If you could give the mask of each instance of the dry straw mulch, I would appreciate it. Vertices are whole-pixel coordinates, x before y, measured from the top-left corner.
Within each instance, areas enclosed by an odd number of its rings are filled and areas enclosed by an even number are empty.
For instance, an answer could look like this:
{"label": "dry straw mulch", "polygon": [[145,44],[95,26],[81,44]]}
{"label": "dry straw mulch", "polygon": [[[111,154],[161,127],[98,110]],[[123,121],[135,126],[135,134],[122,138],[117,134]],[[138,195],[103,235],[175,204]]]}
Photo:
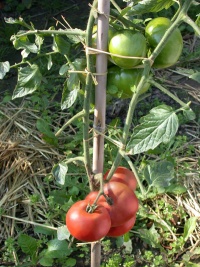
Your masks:
{"label": "dry straw mulch", "polygon": [[[44,185],[43,181],[46,175],[50,173],[53,165],[59,161],[63,156],[54,148],[47,144],[40,138],[40,134],[35,127],[37,118],[38,120],[38,113],[21,107],[17,107],[12,103],[8,103],[0,106],[0,206],[3,210],[3,215],[1,219],[0,230],[0,240],[4,240],[10,236],[14,237],[17,233],[15,230],[18,223],[23,224],[24,231],[30,225],[24,222],[27,221],[44,223],[45,214],[48,212],[47,202],[46,198],[48,194],[49,187]],[[40,204],[35,206],[31,204],[30,197],[34,195],[40,196]],[[12,216],[15,220],[5,216]]]}

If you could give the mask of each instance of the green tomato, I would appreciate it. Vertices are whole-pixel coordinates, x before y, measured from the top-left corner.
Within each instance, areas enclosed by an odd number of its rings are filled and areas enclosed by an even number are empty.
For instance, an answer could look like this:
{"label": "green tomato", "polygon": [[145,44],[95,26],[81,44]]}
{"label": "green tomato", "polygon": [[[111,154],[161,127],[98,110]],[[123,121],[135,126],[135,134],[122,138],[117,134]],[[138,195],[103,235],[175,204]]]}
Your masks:
{"label": "green tomato", "polygon": [[[109,52],[113,54],[117,54],[123,56],[137,57],[141,57],[142,58],[146,56],[147,47],[146,46],[146,40],[143,34],[139,32],[137,32],[133,30],[122,30],[115,34],[110,41],[109,46]],[[118,66],[125,69],[129,69],[140,64],[142,60],[143,59],[135,59],[118,57],[113,55],[111,55],[111,57],[114,63]]]}
{"label": "green tomato", "polygon": [[[95,48],[97,47],[97,41],[96,43],[97,39],[97,25],[94,25],[93,29],[92,40],[92,47]],[[108,35],[108,45],[110,41],[116,32],[115,28],[114,28],[111,26],[109,26]]]}
{"label": "green tomato", "polygon": [[[127,98],[131,98],[136,89],[136,88],[140,81],[142,76],[143,70],[144,69],[122,69],[118,66],[114,66],[108,69],[107,82],[108,93],[116,97],[119,97],[124,99]],[[145,93],[149,88],[150,84],[146,82],[141,92],[139,93],[141,94]]]}
{"label": "green tomato", "polygon": [[[179,29],[176,29],[172,34],[166,43],[163,49],[160,53],[156,58],[154,62],[153,67],[158,68],[166,68],[171,66],[175,64],[178,60],[182,52],[183,46],[183,41],[181,33]],[[171,21],[167,18],[163,17],[159,17],[150,21],[147,25],[145,31],[146,37],[150,47],[150,55],[152,50],[154,50],[159,43],[166,31],[171,25]]]}

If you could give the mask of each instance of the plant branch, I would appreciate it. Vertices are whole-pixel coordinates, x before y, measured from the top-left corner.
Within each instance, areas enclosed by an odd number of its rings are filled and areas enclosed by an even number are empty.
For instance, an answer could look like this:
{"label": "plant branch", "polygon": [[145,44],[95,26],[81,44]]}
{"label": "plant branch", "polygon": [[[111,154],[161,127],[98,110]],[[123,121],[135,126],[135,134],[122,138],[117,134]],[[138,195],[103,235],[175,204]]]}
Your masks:
{"label": "plant branch", "polygon": [[152,62],[153,62],[160,52],[161,52],[167,41],[170,37],[171,35],[178,26],[184,21],[187,16],[187,12],[189,8],[192,3],[192,1],[185,1],[182,7],[180,8],[179,13],[176,18],[172,23],[170,27],[169,27],[165,33],[157,46],[154,50],[149,58]]}
{"label": "plant branch", "polygon": [[184,21],[192,27],[199,37],[200,37],[200,27],[198,27],[196,23],[187,15],[186,15],[184,19]]}
{"label": "plant branch", "polygon": [[123,157],[125,158],[129,165],[136,178],[137,182],[143,196],[146,195],[146,191],[142,183],[141,182],[135,167],[130,158],[128,158],[130,157],[124,154]]}
{"label": "plant branch", "polygon": [[123,148],[119,148],[118,152],[111,168],[106,180],[110,180],[114,173],[116,169],[119,165],[126,146],[127,138],[128,140],[129,132],[130,128],[134,112],[140,92],[142,89],[146,81],[148,80],[149,74],[151,67],[150,61],[149,59],[145,59],[144,62],[144,68],[143,75],[136,89],[136,92],[134,93],[133,94],[129,107],[123,131],[121,143]]}
{"label": "plant branch", "polygon": [[66,122],[55,134],[55,136],[59,136],[73,121],[84,116],[85,115],[85,111],[83,110],[79,112]]}
{"label": "plant branch", "polygon": [[49,52],[44,54],[40,54],[36,56],[35,57],[28,60],[23,59],[23,61],[19,63],[15,64],[11,66],[10,65],[10,69],[12,68],[16,68],[22,65],[26,64],[30,64],[30,62],[37,60],[39,58],[48,56],[53,55],[58,53],[59,52],[51,51],[53,52]]}
{"label": "plant branch", "polygon": [[176,96],[173,94],[168,90],[158,83],[152,79],[149,79],[149,82],[160,90],[174,100],[178,103],[183,107],[185,108],[185,107],[189,105],[186,104]]}
{"label": "plant branch", "polygon": [[83,31],[78,29],[68,29],[66,30],[31,30],[24,33],[13,35],[10,40],[13,41],[17,38],[24,37],[22,36],[35,35],[66,35],[74,35],[85,36],[86,34],[87,33]]}
{"label": "plant branch", "polygon": [[[93,180],[92,169],[90,160],[89,145],[89,116],[90,104],[91,92],[93,88],[93,82],[92,73],[94,73],[94,68],[93,59],[92,55],[86,53],[87,69],[86,81],[84,99],[83,110],[85,114],[83,118],[83,145],[85,161],[85,166],[87,174],[89,181],[90,190],[93,190],[93,186],[92,181]],[[94,0],[90,13],[86,30],[86,46],[91,48],[92,44],[92,32],[95,19],[93,15],[93,8],[97,7],[98,0]]]}

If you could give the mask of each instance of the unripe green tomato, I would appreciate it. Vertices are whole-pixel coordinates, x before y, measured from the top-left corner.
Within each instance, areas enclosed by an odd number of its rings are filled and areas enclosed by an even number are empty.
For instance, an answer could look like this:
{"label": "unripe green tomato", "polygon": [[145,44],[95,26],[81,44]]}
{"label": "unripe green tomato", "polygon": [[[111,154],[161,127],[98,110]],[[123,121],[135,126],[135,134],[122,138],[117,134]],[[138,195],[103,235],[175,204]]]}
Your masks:
{"label": "unripe green tomato", "polygon": [[[133,30],[122,30],[115,34],[110,41],[109,46],[109,52],[113,54],[117,54],[123,56],[136,57],[140,57],[142,58],[146,56],[147,47],[146,46],[146,40],[143,34],[139,32],[137,32]],[[111,56],[111,57],[114,63],[118,66],[125,69],[129,69],[140,64],[142,60],[142,59],[123,58],[112,55]]]}
{"label": "unripe green tomato", "polygon": [[[92,46],[93,48],[97,48],[97,41],[96,43],[97,39],[97,25],[94,25],[93,29],[92,42]],[[114,28],[111,26],[109,26],[108,35],[108,45],[111,39],[114,35],[116,32],[115,28]]]}
{"label": "unripe green tomato", "polygon": [[[143,70],[138,68],[132,69],[121,69],[121,68],[117,66],[113,66],[108,69],[107,82],[108,93],[116,97],[119,97],[124,99],[129,98],[131,98],[136,89],[136,88],[140,81],[142,76]],[[143,88],[140,93],[141,94],[145,93],[149,88],[150,84],[146,82]]]}
{"label": "unripe green tomato", "polygon": [[[175,29],[166,43],[163,49],[160,53],[156,58],[154,62],[153,67],[158,68],[166,68],[171,66],[175,64],[178,60],[182,52],[183,46],[183,41],[181,33],[179,29]],[[150,47],[150,51],[153,51],[159,43],[165,33],[172,23],[171,22],[168,18],[163,17],[159,17],[150,21],[147,25],[145,30],[145,34]]]}

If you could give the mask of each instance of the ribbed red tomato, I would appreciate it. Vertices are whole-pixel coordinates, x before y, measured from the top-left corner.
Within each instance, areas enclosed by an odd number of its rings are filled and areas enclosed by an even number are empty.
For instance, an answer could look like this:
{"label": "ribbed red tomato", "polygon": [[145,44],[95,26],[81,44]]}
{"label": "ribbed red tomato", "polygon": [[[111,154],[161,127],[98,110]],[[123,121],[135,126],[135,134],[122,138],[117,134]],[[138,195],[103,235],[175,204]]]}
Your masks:
{"label": "ribbed red tomato", "polygon": [[[137,185],[137,181],[135,177],[135,176],[132,171],[125,167],[119,166],[116,170],[112,177],[110,181],[114,182],[120,182],[125,184],[129,187],[134,191],[136,189]],[[104,178],[105,180],[108,176],[109,170],[105,173]]]}
{"label": "ribbed red tomato", "polygon": [[[107,183],[104,186],[104,193],[109,201],[106,201],[105,197],[101,196],[98,201],[97,204],[102,205],[107,209],[110,215],[111,221],[111,225],[112,227],[116,226],[121,225],[125,222],[133,217],[138,210],[139,203],[137,198],[133,191],[126,185],[122,183],[112,181]],[[91,192],[86,196],[85,200],[92,204],[96,198],[98,192]]]}
{"label": "ribbed red tomato", "polygon": [[102,238],[107,234],[111,226],[111,220],[108,212],[106,208],[100,205],[95,209],[93,213],[89,213],[86,211],[88,203],[88,201],[82,200],[81,200],[72,205],[66,215],[66,225],[71,235],[78,239],[79,240],[89,242],[100,240]]}
{"label": "ribbed red tomato", "polygon": [[111,227],[109,231],[106,236],[113,237],[117,237],[123,235],[133,228],[134,225],[136,220],[136,215],[134,215],[134,216],[123,224],[115,227]]}

